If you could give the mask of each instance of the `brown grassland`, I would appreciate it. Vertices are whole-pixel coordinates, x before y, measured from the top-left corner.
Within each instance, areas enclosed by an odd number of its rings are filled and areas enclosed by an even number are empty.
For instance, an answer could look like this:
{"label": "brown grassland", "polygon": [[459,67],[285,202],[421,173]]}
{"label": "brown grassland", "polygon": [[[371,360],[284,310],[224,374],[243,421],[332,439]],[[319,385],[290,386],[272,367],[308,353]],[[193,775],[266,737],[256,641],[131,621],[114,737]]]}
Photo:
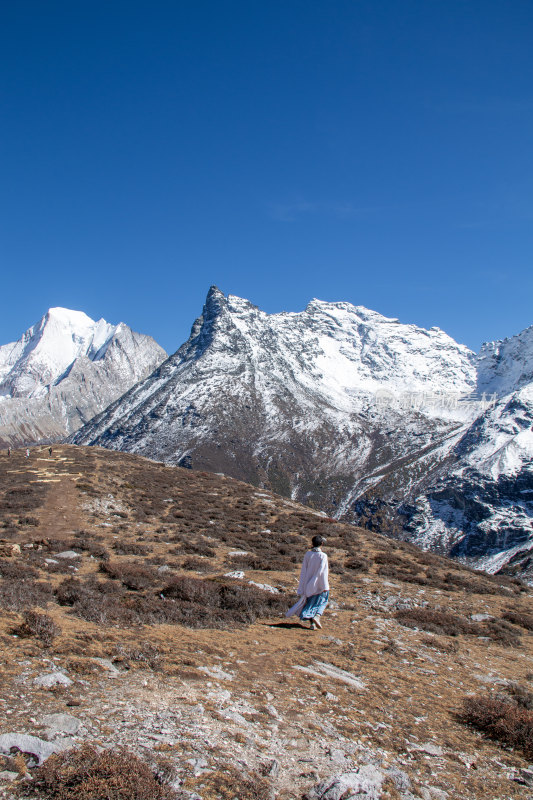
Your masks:
{"label": "brown grassland", "polygon": [[[397,767],[409,775],[413,797],[423,797],[427,786],[452,798],[528,798],[533,790],[513,779],[533,758],[533,601],[530,588],[515,579],[488,576],[412,546],[333,520],[268,492],[222,476],[169,467],[136,456],[98,449],[57,446],[50,457],[46,448],[0,455],[0,731],[44,736],[43,716],[69,712],[84,724],[66,756],[53,756],[38,770],[26,758],[0,755],[0,768],[18,772],[21,780],[0,784],[0,796],[98,800],[106,781],[115,782],[115,798],[184,797],[195,791],[203,798],[301,798],[317,781],[372,761],[384,770]],[[331,601],[320,631],[311,631],[283,613],[294,601],[299,565],[313,534],[325,534],[331,569]],[[37,676],[61,670],[73,683],[45,690],[32,683]],[[76,788],[76,770],[94,781],[94,790]],[[387,779],[382,798],[400,798],[398,785]],[[168,776],[182,787],[172,791]]]}

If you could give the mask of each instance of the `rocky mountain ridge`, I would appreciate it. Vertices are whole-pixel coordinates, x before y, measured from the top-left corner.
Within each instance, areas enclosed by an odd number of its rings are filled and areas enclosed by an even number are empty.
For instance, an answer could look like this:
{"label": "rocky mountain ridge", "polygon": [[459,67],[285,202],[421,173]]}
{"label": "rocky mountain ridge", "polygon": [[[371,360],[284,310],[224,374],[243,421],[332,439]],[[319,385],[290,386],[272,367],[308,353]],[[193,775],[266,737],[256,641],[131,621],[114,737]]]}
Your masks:
{"label": "rocky mountain ridge", "polygon": [[[514,548],[533,538],[530,503],[532,447],[531,375],[533,368],[533,327],[505,341],[485,345],[478,356],[437,328],[426,330],[347,303],[329,303],[313,300],[302,313],[266,314],[251,303],[211,287],[201,316],[194,323],[188,341],[160,368],[84,427],[72,440],[80,444],[96,444],[137,453],[170,463],[221,472],[274,490],[335,516],[468,558],[490,569],[500,569],[515,555]],[[481,504],[463,502],[461,498],[480,492],[484,495]],[[519,501],[512,495],[519,479]],[[472,535],[478,543],[474,548],[467,542]]]}
{"label": "rocky mountain ridge", "polygon": [[0,440],[12,446],[39,441],[58,440],[73,432],[140,380],[148,376],[166,357],[166,353],[151,337],[136,333],[123,323],[112,325],[101,319],[96,322],[82,312],[59,308],[52,308],[17,341],[0,347]]}

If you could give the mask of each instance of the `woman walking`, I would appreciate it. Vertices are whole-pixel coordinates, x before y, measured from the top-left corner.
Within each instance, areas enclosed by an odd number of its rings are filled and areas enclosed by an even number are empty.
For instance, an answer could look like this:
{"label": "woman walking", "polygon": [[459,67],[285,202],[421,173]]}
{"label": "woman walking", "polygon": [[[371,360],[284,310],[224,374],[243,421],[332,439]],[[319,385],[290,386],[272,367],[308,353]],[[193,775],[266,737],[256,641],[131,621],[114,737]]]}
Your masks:
{"label": "woman walking", "polygon": [[320,617],[323,613],[327,605],[329,597],[328,566],[328,559],[326,554],[322,552],[321,547],[327,541],[324,537],[317,535],[312,538],[312,548],[305,554],[301,569],[298,591],[299,601],[285,613],[287,617],[298,615],[301,620],[309,620],[311,629],[321,628]]}

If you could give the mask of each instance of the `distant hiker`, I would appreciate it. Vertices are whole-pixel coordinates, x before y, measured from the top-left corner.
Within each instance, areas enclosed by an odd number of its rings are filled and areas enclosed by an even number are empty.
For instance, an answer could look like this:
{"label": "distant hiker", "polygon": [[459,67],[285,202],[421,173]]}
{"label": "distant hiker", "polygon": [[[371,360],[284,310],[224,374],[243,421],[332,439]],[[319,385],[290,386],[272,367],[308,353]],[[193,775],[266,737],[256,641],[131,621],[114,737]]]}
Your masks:
{"label": "distant hiker", "polygon": [[52,448],[51,445],[48,449],[50,457],[51,456],[53,451],[52,452]]}
{"label": "distant hiker", "polygon": [[30,451],[28,447],[26,450],[25,458],[29,458],[30,454]]}
{"label": "distant hiker", "polygon": [[317,535],[312,538],[312,548],[305,554],[302,565],[297,593],[299,597],[298,602],[285,613],[287,617],[298,615],[301,620],[309,620],[311,629],[321,628],[319,617],[323,614],[329,599],[328,564],[327,555],[320,550],[321,546],[327,541],[324,537]]}
{"label": "distant hiker", "polygon": [[12,456],[11,455],[11,449],[12,448],[8,447],[7,452],[8,457]]}

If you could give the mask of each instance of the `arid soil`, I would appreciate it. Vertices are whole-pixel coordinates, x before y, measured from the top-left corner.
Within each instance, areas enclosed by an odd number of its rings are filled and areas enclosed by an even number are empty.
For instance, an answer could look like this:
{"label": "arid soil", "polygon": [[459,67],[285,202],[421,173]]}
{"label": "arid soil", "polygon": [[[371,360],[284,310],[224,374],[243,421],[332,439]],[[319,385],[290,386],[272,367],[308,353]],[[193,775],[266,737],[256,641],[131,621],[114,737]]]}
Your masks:
{"label": "arid soil", "polygon": [[[64,446],[0,456],[0,708],[0,734],[27,733],[65,748],[87,742],[106,747],[126,746],[153,765],[160,760],[171,771],[182,798],[300,798],[321,780],[371,762],[385,774],[381,798],[529,798],[533,789],[515,780],[533,759],[525,739],[513,748],[486,737],[460,719],[466,696],[520,699],[524,708],[533,707],[533,603],[530,588],[516,580],[492,578],[407,545],[332,520],[270,493],[225,477],[164,466],[139,457],[95,448]],[[325,534],[331,569],[331,600],[319,630],[312,631],[282,613],[294,602],[300,562],[313,534]],[[0,797],[10,797],[32,760],[0,755]],[[40,686],[35,680],[59,672],[69,685]]]}

